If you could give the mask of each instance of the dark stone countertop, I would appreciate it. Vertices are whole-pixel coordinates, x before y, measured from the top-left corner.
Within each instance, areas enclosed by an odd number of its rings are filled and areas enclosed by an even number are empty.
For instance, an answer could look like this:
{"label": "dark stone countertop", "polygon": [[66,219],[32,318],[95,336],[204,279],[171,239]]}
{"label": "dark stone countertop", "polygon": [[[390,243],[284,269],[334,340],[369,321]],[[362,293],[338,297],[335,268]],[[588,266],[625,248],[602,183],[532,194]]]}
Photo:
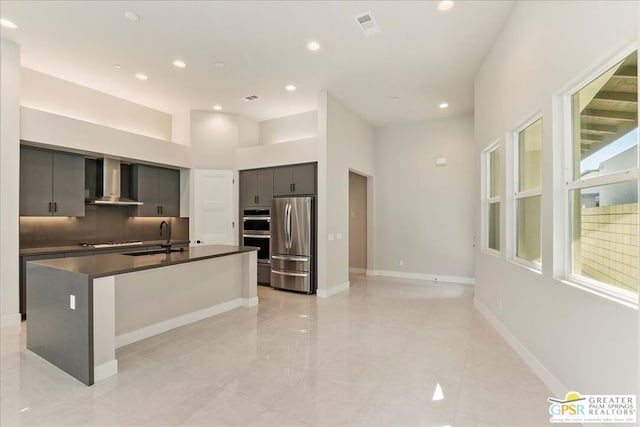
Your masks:
{"label": "dark stone countertop", "polygon": [[[143,243],[139,245],[125,246],[105,248],[95,248],[83,246],[79,244],[69,244],[48,246],[30,247],[21,247],[19,251],[19,256],[40,255],[76,252],[97,251],[108,251],[118,249],[125,251],[134,250],[140,250],[147,249],[154,246],[159,246],[167,240],[154,240],[152,241],[143,241]],[[172,244],[176,246],[189,244],[189,240],[172,240]]]}
{"label": "dark stone countertop", "polygon": [[109,254],[64,258],[52,259],[37,261],[28,261],[31,263],[74,273],[83,274],[94,278],[121,274],[155,268],[236,254],[256,251],[260,248],[253,247],[218,245],[208,245],[189,248],[183,252],[173,252],[169,254],[162,254],[138,256],[133,256],[121,254]]}

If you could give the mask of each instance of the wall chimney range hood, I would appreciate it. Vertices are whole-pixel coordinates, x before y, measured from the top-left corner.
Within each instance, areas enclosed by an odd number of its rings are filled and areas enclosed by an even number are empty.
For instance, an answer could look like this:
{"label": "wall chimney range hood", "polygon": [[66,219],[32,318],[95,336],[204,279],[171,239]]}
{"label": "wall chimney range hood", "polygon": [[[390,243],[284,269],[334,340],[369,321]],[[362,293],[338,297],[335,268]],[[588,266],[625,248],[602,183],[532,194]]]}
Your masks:
{"label": "wall chimney range hood", "polygon": [[119,160],[106,157],[97,161],[96,186],[96,198],[88,201],[89,204],[102,205],[131,206],[139,206],[144,203],[126,198],[121,197],[121,165]]}

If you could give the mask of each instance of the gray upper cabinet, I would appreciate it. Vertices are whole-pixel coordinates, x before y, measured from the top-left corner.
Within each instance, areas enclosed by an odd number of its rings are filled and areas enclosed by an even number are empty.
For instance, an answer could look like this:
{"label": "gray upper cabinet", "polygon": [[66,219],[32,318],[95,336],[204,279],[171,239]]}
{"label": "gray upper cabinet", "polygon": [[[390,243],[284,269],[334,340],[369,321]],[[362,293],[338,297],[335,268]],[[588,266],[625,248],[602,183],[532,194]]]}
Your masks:
{"label": "gray upper cabinet", "polygon": [[133,165],[131,169],[131,195],[135,200],[145,203],[141,206],[137,206],[134,210],[134,216],[145,217],[155,217],[180,216],[180,171],[169,169],[145,165]]}
{"label": "gray upper cabinet", "polygon": [[20,215],[25,216],[85,216],[84,192],[85,167],[83,157],[69,153],[57,152],[22,146],[20,162]]}
{"label": "gray upper cabinet", "polygon": [[273,169],[259,169],[259,170],[240,171],[240,202],[242,207],[270,207],[273,196]]}
{"label": "gray upper cabinet", "polygon": [[257,187],[257,170],[250,170],[248,171],[241,171],[239,175],[240,181],[240,203],[242,207],[251,206],[255,206],[258,192]]}
{"label": "gray upper cabinet", "polygon": [[315,164],[306,164],[274,168],[274,196],[314,195],[316,191],[315,176]]}

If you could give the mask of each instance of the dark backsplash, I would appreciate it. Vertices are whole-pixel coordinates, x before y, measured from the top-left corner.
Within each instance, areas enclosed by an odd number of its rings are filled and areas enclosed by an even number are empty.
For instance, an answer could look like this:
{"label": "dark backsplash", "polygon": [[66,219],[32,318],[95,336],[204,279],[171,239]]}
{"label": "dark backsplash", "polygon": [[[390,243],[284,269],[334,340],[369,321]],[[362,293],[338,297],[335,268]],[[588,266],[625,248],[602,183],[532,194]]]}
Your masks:
{"label": "dark backsplash", "polygon": [[171,222],[172,240],[189,240],[189,218],[141,218],[129,217],[128,208],[116,206],[106,206],[86,205],[85,217],[20,217],[20,248],[69,245],[82,242],[103,241],[140,240],[144,241],[161,240],[159,233],[159,225],[163,219]]}

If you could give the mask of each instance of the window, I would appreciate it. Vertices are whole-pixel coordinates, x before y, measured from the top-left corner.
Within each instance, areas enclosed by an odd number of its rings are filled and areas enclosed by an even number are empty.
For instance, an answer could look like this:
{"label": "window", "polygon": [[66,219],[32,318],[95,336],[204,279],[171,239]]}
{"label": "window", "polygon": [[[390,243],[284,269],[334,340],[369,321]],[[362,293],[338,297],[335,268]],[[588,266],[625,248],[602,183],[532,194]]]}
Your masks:
{"label": "window", "polygon": [[570,96],[572,122],[571,159],[568,171],[567,187],[569,200],[570,250],[570,279],[582,285],[593,288],[617,299],[637,303],[638,281],[638,98],[637,50],[627,56]]}
{"label": "window", "polygon": [[486,170],[485,189],[486,199],[485,210],[487,219],[486,230],[485,248],[491,250],[498,252],[500,251],[500,184],[500,156],[499,145],[495,144],[484,153]]}
{"label": "window", "polygon": [[538,119],[517,133],[515,148],[516,157],[515,178],[515,258],[530,264],[539,269],[541,262],[541,204],[542,166],[541,160],[542,148],[542,119]]}

